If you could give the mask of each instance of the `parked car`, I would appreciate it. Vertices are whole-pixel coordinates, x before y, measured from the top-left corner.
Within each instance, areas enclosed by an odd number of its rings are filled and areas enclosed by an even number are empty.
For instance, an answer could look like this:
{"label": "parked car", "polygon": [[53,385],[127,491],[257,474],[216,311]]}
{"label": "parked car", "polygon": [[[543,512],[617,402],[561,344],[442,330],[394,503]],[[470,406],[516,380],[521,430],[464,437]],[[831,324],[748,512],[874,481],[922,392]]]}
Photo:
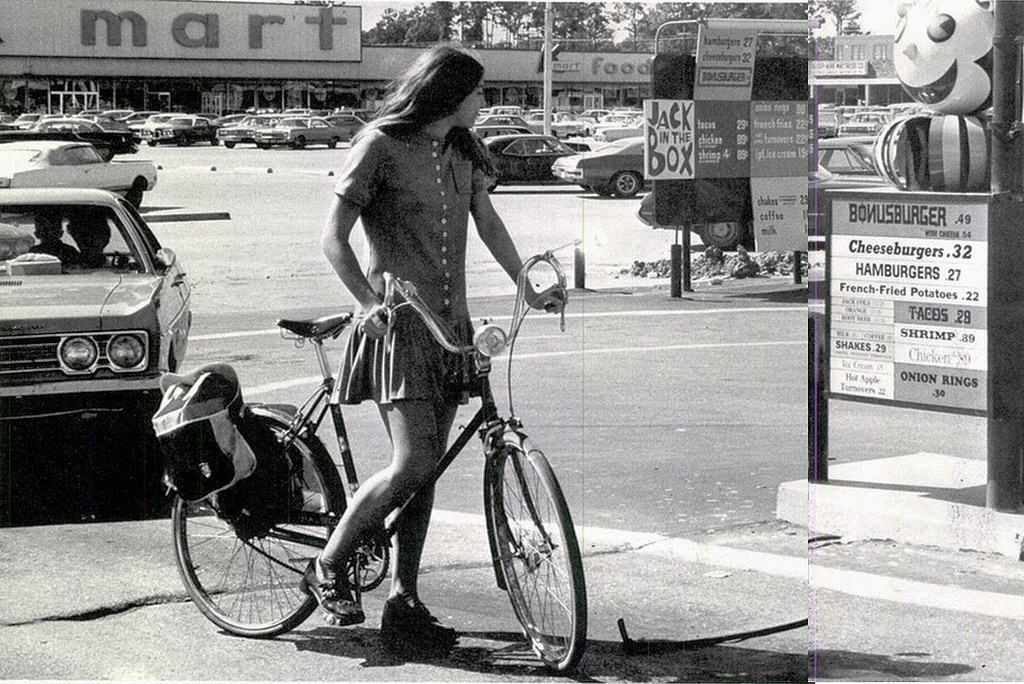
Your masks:
{"label": "parked car", "polygon": [[134,110],[128,109],[110,109],[102,111],[102,115],[117,121],[122,121],[136,112]]}
{"label": "parked car", "polygon": [[502,105],[494,106],[490,108],[489,114],[503,116],[513,116],[522,117],[523,111],[520,106]]}
{"label": "parked car", "polygon": [[504,135],[529,134],[533,134],[533,131],[528,128],[517,126],[476,126],[471,129],[481,138],[486,138]]}
{"label": "parked car", "polygon": [[873,135],[879,131],[889,121],[889,117],[886,113],[879,111],[864,111],[853,115],[850,119],[840,125],[838,129],[838,136],[842,137],[864,135]]}
{"label": "parked car", "polygon": [[218,129],[226,126],[235,125],[252,115],[236,113],[222,116],[211,122]]}
{"label": "parked car", "polygon": [[141,121],[128,122],[129,127],[136,139],[142,141],[152,139],[152,131],[156,125],[164,123],[177,115],[170,113],[158,113],[150,115]]}
{"label": "parked car", "polygon": [[625,114],[609,114],[600,118],[597,122],[591,123],[588,121],[583,124],[582,136],[594,136],[597,131],[603,127],[615,127],[624,126],[632,124],[637,117]]}
{"label": "parked car", "polygon": [[174,115],[166,121],[155,123],[149,131],[147,142],[150,146],[165,143],[173,143],[179,146],[189,146],[198,142],[209,142],[213,147],[219,144],[215,127],[211,125],[209,120],[203,117],[191,115],[186,116]]}
{"label": "parked car", "polygon": [[818,141],[818,164],[833,174],[874,176],[878,175],[873,156],[873,150],[874,138],[869,136],[858,136],[854,137],[832,138]]}
{"label": "parked car", "polygon": [[260,115],[251,115],[237,123],[219,128],[217,132],[218,139],[228,148],[232,148],[237,144],[256,144],[255,134],[258,127],[271,127],[282,119],[282,114],[262,114]]}
{"label": "parked car", "polygon": [[527,122],[522,117],[509,115],[489,115],[482,117],[478,117],[474,123],[474,127],[479,126],[491,126],[495,125],[514,126],[518,126],[529,129]]}
{"label": "parked car", "polygon": [[311,144],[323,144],[330,148],[335,148],[339,142],[349,139],[350,135],[349,129],[333,125],[325,119],[316,117],[312,118],[284,117],[269,127],[257,127],[255,131],[255,139],[257,147],[268,149],[273,146],[286,145],[299,150]]}
{"label": "parked car", "polygon": [[158,172],[150,161],[107,161],[90,143],[40,140],[28,140],[19,142],[0,142],[0,188],[95,188],[108,190],[124,195],[133,206],[140,207],[144,192],[156,186]]}
{"label": "parked car", "polygon": [[818,111],[816,134],[819,139],[835,137],[838,133],[839,122],[837,114],[833,111]]}
{"label": "parked car", "polygon": [[151,116],[160,115],[169,115],[164,112],[145,110],[131,113],[123,118],[122,120],[135,135],[136,139],[141,139],[140,132],[141,128]]}
{"label": "parked car", "polygon": [[644,123],[639,120],[634,123],[620,126],[599,126],[592,136],[595,141],[599,143],[613,142],[622,139],[639,137],[643,135],[644,131]]}
{"label": "parked car", "polygon": [[497,173],[497,183],[555,181],[552,171],[552,163],[559,158],[574,155],[573,151],[553,136],[530,134],[499,136],[485,138],[484,143]]}
{"label": "parked car", "polygon": [[126,131],[106,130],[98,124],[85,119],[69,118],[48,118],[38,121],[31,130],[14,130],[0,131],[0,142],[20,142],[38,140],[60,140],[87,143],[94,145],[104,159],[108,160],[118,154],[132,154],[138,150],[131,133]]}
{"label": "parked car", "polygon": [[[552,113],[551,124],[551,134],[561,138],[580,135],[584,124],[576,119],[572,114],[559,112],[557,113]],[[542,111],[539,113],[532,113],[527,116],[526,120],[531,132],[542,134],[544,127],[544,115]]]}
{"label": "parked car", "polygon": [[[753,248],[753,236],[748,222],[730,222],[693,224],[690,229],[701,241],[706,246],[716,246],[723,250],[729,251],[734,250],[741,244]],[[637,216],[643,223],[653,226],[655,222],[655,192],[647,194],[641,201],[638,209]]]}
{"label": "parked car", "polygon": [[360,129],[366,124],[365,120],[353,114],[347,113],[333,114],[322,118],[332,125],[345,131],[345,136],[343,140],[350,141]]}
{"label": "parked car", "polygon": [[122,121],[116,120],[103,114],[79,114],[76,118],[90,121],[98,125],[101,129],[106,131],[131,132],[127,125]]}
{"label": "parked car", "polygon": [[14,120],[14,125],[23,130],[28,130],[39,121],[42,115],[41,113],[23,113]]}
{"label": "parked car", "polygon": [[[157,516],[166,511],[161,460],[152,436],[150,419],[160,400],[159,380],[162,373],[177,370],[186,358],[191,321],[189,282],[173,251],[162,246],[133,207],[112,193],[100,190],[60,188],[0,191],[0,314],[0,430],[4,436],[5,458],[0,459],[0,516],[6,524],[34,514],[28,508],[52,505],[73,520]],[[79,253],[77,266],[65,255],[65,264],[34,236],[37,231],[52,231],[65,248]]]}
{"label": "parked car", "polygon": [[611,113],[610,110],[600,109],[589,109],[583,111],[578,115],[577,119],[586,122],[596,123],[603,117]]}
{"label": "parked car", "polygon": [[626,138],[598,148],[595,152],[563,158],[555,162],[552,168],[553,173],[563,180],[579,185],[585,189],[592,190],[604,196],[633,197],[644,188],[646,182],[643,177],[643,140],[639,138]]}

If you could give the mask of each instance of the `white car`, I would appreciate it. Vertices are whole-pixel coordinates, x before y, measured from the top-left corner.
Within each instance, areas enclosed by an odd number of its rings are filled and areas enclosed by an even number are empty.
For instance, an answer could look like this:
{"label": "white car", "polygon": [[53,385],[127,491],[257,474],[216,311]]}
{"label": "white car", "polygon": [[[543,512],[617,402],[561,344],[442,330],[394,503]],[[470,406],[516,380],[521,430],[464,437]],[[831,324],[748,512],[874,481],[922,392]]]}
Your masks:
{"label": "white car", "polygon": [[[563,137],[578,136],[582,131],[584,126],[583,122],[578,121],[572,114],[561,112],[552,113],[551,124],[551,134],[557,137]],[[543,134],[543,128],[544,114],[541,112],[528,114],[526,120],[528,126],[534,133]]]}
{"label": "white car", "polygon": [[592,136],[595,141],[600,143],[611,142],[618,140],[640,136],[644,133],[642,120],[633,123],[618,125],[599,126],[594,132]]}
{"label": "white car", "polygon": [[64,141],[32,140],[27,141],[0,143],[0,188],[93,188],[109,190],[120,194],[136,207],[141,205],[143,193],[157,185],[157,172],[155,166],[149,161],[105,161],[93,145],[87,143]]}

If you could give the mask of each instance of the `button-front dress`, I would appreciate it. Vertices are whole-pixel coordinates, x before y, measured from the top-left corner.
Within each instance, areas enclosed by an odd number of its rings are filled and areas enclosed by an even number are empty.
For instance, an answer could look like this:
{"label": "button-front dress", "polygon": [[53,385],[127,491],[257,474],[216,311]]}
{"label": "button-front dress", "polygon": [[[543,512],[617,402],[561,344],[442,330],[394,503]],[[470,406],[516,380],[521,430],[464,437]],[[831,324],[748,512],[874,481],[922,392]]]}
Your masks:
{"label": "button-front dress", "polygon": [[[425,303],[445,321],[463,344],[471,342],[472,330],[466,301],[465,258],[468,219],[473,192],[487,192],[489,177],[461,153],[445,142],[422,134],[392,135],[374,129],[362,134],[351,149],[334,192],[360,207],[360,215],[369,247],[366,277],[374,291],[383,296],[385,271],[414,284]],[[443,349],[410,306],[399,310],[392,324],[391,348],[385,349],[386,338],[372,340],[355,328],[349,338],[336,391],[343,403],[358,403],[367,399],[386,404],[398,399],[419,399],[431,401],[465,401],[469,387],[462,358]]]}

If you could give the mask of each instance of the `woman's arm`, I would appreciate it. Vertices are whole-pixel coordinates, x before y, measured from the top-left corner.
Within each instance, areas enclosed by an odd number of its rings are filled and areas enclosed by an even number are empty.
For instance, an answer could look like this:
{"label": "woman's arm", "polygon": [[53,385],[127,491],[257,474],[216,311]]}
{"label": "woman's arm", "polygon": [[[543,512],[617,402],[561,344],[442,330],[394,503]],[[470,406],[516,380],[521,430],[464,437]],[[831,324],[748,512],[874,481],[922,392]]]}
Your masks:
{"label": "woman's arm", "polygon": [[381,298],[371,287],[363,272],[349,241],[351,231],[360,213],[360,207],[354,203],[336,195],[324,227],[321,242],[324,254],[346,287],[356,299],[364,311],[368,311],[381,303]]}
{"label": "woman's arm", "polygon": [[476,225],[478,234],[498,263],[514,282],[517,282],[518,276],[523,264],[516,248],[502,220],[495,210],[486,191],[478,191],[473,194],[471,202],[471,212]]}
{"label": "woman's arm", "polygon": [[[473,193],[471,204],[471,211],[480,237],[496,260],[506,272],[514,283],[518,283],[518,279],[523,263],[504,223],[493,207],[486,190]],[[564,300],[560,293],[552,293],[542,299],[531,284],[527,282],[526,301],[533,308],[554,311],[564,306]]]}

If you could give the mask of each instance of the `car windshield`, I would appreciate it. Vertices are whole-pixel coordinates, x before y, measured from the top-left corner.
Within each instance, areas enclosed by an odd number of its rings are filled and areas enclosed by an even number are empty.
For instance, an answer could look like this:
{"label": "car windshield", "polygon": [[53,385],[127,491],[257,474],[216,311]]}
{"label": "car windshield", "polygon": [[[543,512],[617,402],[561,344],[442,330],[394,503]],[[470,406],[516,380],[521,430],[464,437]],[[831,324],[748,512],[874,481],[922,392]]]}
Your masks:
{"label": "car windshield", "polygon": [[308,127],[308,122],[304,120],[295,118],[290,118],[286,119],[283,119],[274,125],[281,128],[298,127]]}
{"label": "car windshield", "polygon": [[132,240],[111,209],[104,207],[73,205],[0,205],[0,273],[20,274],[97,273],[109,272],[126,273],[144,271],[144,265]]}

